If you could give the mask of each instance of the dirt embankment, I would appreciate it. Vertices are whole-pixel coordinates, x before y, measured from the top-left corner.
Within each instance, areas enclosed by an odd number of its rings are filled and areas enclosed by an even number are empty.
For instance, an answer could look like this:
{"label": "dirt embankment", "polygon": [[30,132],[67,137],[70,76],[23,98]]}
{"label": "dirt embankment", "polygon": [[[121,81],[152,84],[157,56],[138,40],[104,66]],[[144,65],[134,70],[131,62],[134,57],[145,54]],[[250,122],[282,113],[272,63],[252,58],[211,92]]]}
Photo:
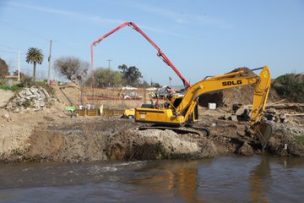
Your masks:
{"label": "dirt embankment", "polygon": [[49,124],[40,125],[36,127],[33,133],[29,138],[28,143],[29,148],[21,153],[13,154],[5,159],[12,160],[46,160],[74,162],[83,161],[108,160],[125,160],[162,159],[185,158],[198,158],[211,157],[217,154],[215,144],[206,138],[197,138],[197,136],[190,134],[178,134],[170,130],[151,130],[141,131],[137,129],[138,124],[128,120],[114,119],[113,120],[101,119],[91,119],[87,120],[81,119],[75,119],[60,123],[56,122]]}
{"label": "dirt embankment", "polygon": [[[111,160],[132,160],[155,159],[196,159],[234,153],[234,154],[249,155],[262,152],[262,146],[246,127],[246,122],[217,119],[231,113],[231,110],[223,108],[212,110],[203,109],[200,113],[201,120],[194,127],[207,127],[210,131],[209,137],[193,134],[182,134],[169,130],[137,130],[140,124],[118,118],[108,119],[100,117],[83,117],[71,118],[63,113],[64,105],[58,101],[51,106],[47,106],[38,111],[33,111],[29,109],[25,109],[16,113],[10,112],[4,109],[0,109],[0,161],[15,161],[30,160],[39,161],[43,160],[75,162],[82,161]],[[303,115],[304,111],[303,104],[276,104],[268,105],[266,112],[271,121],[273,128],[273,135],[270,139],[265,151],[280,156],[304,156],[304,128]],[[285,120],[282,124],[281,119]]]}
{"label": "dirt embankment", "polygon": [[[59,121],[50,120],[41,123],[35,127],[32,133],[24,143],[22,150],[15,150],[1,156],[1,160],[8,161],[18,161],[22,160],[39,161],[45,160],[50,161],[60,161],[71,162],[105,160],[136,160],[159,159],[197,159],[201,158],[212,157],[223,154],[232,154],[251,155],[262,152],[260,144],[247,133],[245,123],[239,123],[232,121],[223,121],[212,118],[205,120],[196,124],[196,127],[202,126],[210,128],[210,134],[208,137],[191,134],[178,134],[170,130],[138,130],[139,124],[129,120],[115,119],[105,119],[101,118],[95,119],[74,118],[72,119],[63,119]],[[282,126],[279,125],[274,128],[274,132],[268,146],[265,150],[270,153],[282,156],[304,156],[304,145],[297,143],[294,136],[289,135],[293,132],[284,132]]]}

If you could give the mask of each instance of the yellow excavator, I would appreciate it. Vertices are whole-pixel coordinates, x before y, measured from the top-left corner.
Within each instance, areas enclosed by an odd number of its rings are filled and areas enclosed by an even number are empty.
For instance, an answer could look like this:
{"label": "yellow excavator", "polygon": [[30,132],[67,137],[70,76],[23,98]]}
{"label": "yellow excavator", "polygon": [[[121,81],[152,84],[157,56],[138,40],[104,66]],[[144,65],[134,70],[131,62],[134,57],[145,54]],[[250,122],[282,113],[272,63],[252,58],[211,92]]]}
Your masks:
{"label": "yellow excavator", "polygon": [[[159,106],[158,107],[152,106],[149,108],[135,108],[135,121],[155,124],[163,127],[157,127],[165,130],[167,125],[176,128],[190,124],[198,119],[198,113],[197,108],[199,96],[205,93],[248,85],[253,85],[255,86],[253,98],[252,110],[250,116],[249,124],[261,137],[265,138],[265,134],[269,135],[271,132],[270,126],[263,123],[261,121],[270,88],[271,80],[270,72],[268,66],[254,69],[244,69],[240,68],[226,74],[208,77],[188,87],[187,88],[182,96],[169,95],[167,105]],[[261,70],[260,74],[256,75],[253,71],[257,70]]]}

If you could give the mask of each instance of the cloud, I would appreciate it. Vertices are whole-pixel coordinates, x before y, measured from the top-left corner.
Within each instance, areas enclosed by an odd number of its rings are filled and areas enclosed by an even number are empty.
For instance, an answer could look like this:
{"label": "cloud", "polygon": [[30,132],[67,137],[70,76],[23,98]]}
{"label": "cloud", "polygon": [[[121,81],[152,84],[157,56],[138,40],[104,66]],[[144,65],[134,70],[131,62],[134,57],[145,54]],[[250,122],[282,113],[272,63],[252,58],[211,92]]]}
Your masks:
{"label": "cloud", "polygon": [[163,29],[159,29],[157,28],[144,25],[139,27],[141,28],[141,29],[145,31],[146,30],[152,31],[152,32],[160,34],[164,34],[177,37],[187,39],[185,38],[189,38],[187,36],[180,34],[179,34],[175,32],[171,32]]}
{"label": "cloud", "polygon": [[166,9],[149,5],[145,4],[140,4],[136,3],[138,4],[129,4],[133,7],[139,10],[146,12],[169,19],[175,22],[175,23],[187,25],[207,25],[219,28],[229,28],[232,26],[231,25],[218,18],[202,15],[198,15],[183,13],[176,12],[169,9]]}
{"label": "cloud", "polygon": [[100,23],[111,23],[109,24],[119,23],[123,21],[121,19],[107,18],[102,18],[98,16],[95,16],[84,14],[77,12],[66,10],[57,9],[46,7],[25,4],[13,2],[9,2],[7,5],[21,8],[34,10],[46,13],[62,15],[63,16],[77,18],[82,20]]}
{"label": "cloud", "polygon": [[[86,21],[87,22],[89,21],[95,23],[101,23],[112,24],[117,25],[123,22],[124,22],[124,20],[112,18],[104,18],[97,16],[89,15],[77,12],[67,10],[57,9],[46,7],[25,4],[13,2],[10,2],[6,5],[9,5],[15,7],[34,10],[46,13],[55,14],[73,18],[73,19],[77,18],[77,19]],[[176,33],[167,31],[163,29],[158,28],[145,25],[142,25],[141,28],[147,30],[160,34],[164,34],[168,35],[182,38],[186,38],[187,37]]]}

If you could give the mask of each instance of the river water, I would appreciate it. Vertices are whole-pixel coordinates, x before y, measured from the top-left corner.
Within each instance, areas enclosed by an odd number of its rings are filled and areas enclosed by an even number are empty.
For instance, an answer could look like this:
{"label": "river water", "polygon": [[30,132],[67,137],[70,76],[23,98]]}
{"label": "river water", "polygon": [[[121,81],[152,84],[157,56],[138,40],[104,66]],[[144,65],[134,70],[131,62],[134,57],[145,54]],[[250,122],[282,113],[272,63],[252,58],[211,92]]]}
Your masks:
{"label": "river water", "polygon": [[195,161],[146,161],[124,162],[95,162],[75,164],[59,163],[34,163],[0,164],[0,202],[127,202],[242,202],[304,202],[304,159],[288,158],[276,158],[265,156],[241,157],[229,156]]}

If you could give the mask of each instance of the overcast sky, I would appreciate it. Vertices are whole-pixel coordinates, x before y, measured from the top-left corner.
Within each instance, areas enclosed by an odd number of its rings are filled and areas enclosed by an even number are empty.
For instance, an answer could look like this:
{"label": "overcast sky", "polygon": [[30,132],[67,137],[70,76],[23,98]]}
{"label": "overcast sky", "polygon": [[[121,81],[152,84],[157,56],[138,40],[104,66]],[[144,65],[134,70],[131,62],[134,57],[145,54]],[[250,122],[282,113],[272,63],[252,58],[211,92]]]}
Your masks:
{"label": "overcast sky", "polygon": [[[11,67],[16,67],[16,50],[21,50],[21,68],[30,73],[32,66],[25,63],[25,53],[29,47],[36,47],[42,49],[44,56],[48,55],[49,40],[53,39],[53,59],[64,56],[75,56],[89,62],[90,58],[89,46],[93,40],[124,21],[134,21],[158,44],[183,74],[192,84],[208,75],[220,74],[242,66],[253,68],[268,65],[271,69],[273,77],[289,72],[304,72],[304,0],[231,0],[227,1],[211,0],[94,0],[87,1],[81,0],[0,0],[0,7],[0,57],[5,59]],[[146,80],[167,84],[169,76],[173,78],[173,84],[177,85],[181,83],[172,70],[163,63],[156,55],[156,51],[139,35],[129,28],[124,28],[99,44],[95,49],[95,66],[108,67],[107,59],[112,59],[111,68],[116,69],[119,64],[135,65],[141,70]],[[39,75],[45,75],[47,68],[47,60],[37,69]]]}

